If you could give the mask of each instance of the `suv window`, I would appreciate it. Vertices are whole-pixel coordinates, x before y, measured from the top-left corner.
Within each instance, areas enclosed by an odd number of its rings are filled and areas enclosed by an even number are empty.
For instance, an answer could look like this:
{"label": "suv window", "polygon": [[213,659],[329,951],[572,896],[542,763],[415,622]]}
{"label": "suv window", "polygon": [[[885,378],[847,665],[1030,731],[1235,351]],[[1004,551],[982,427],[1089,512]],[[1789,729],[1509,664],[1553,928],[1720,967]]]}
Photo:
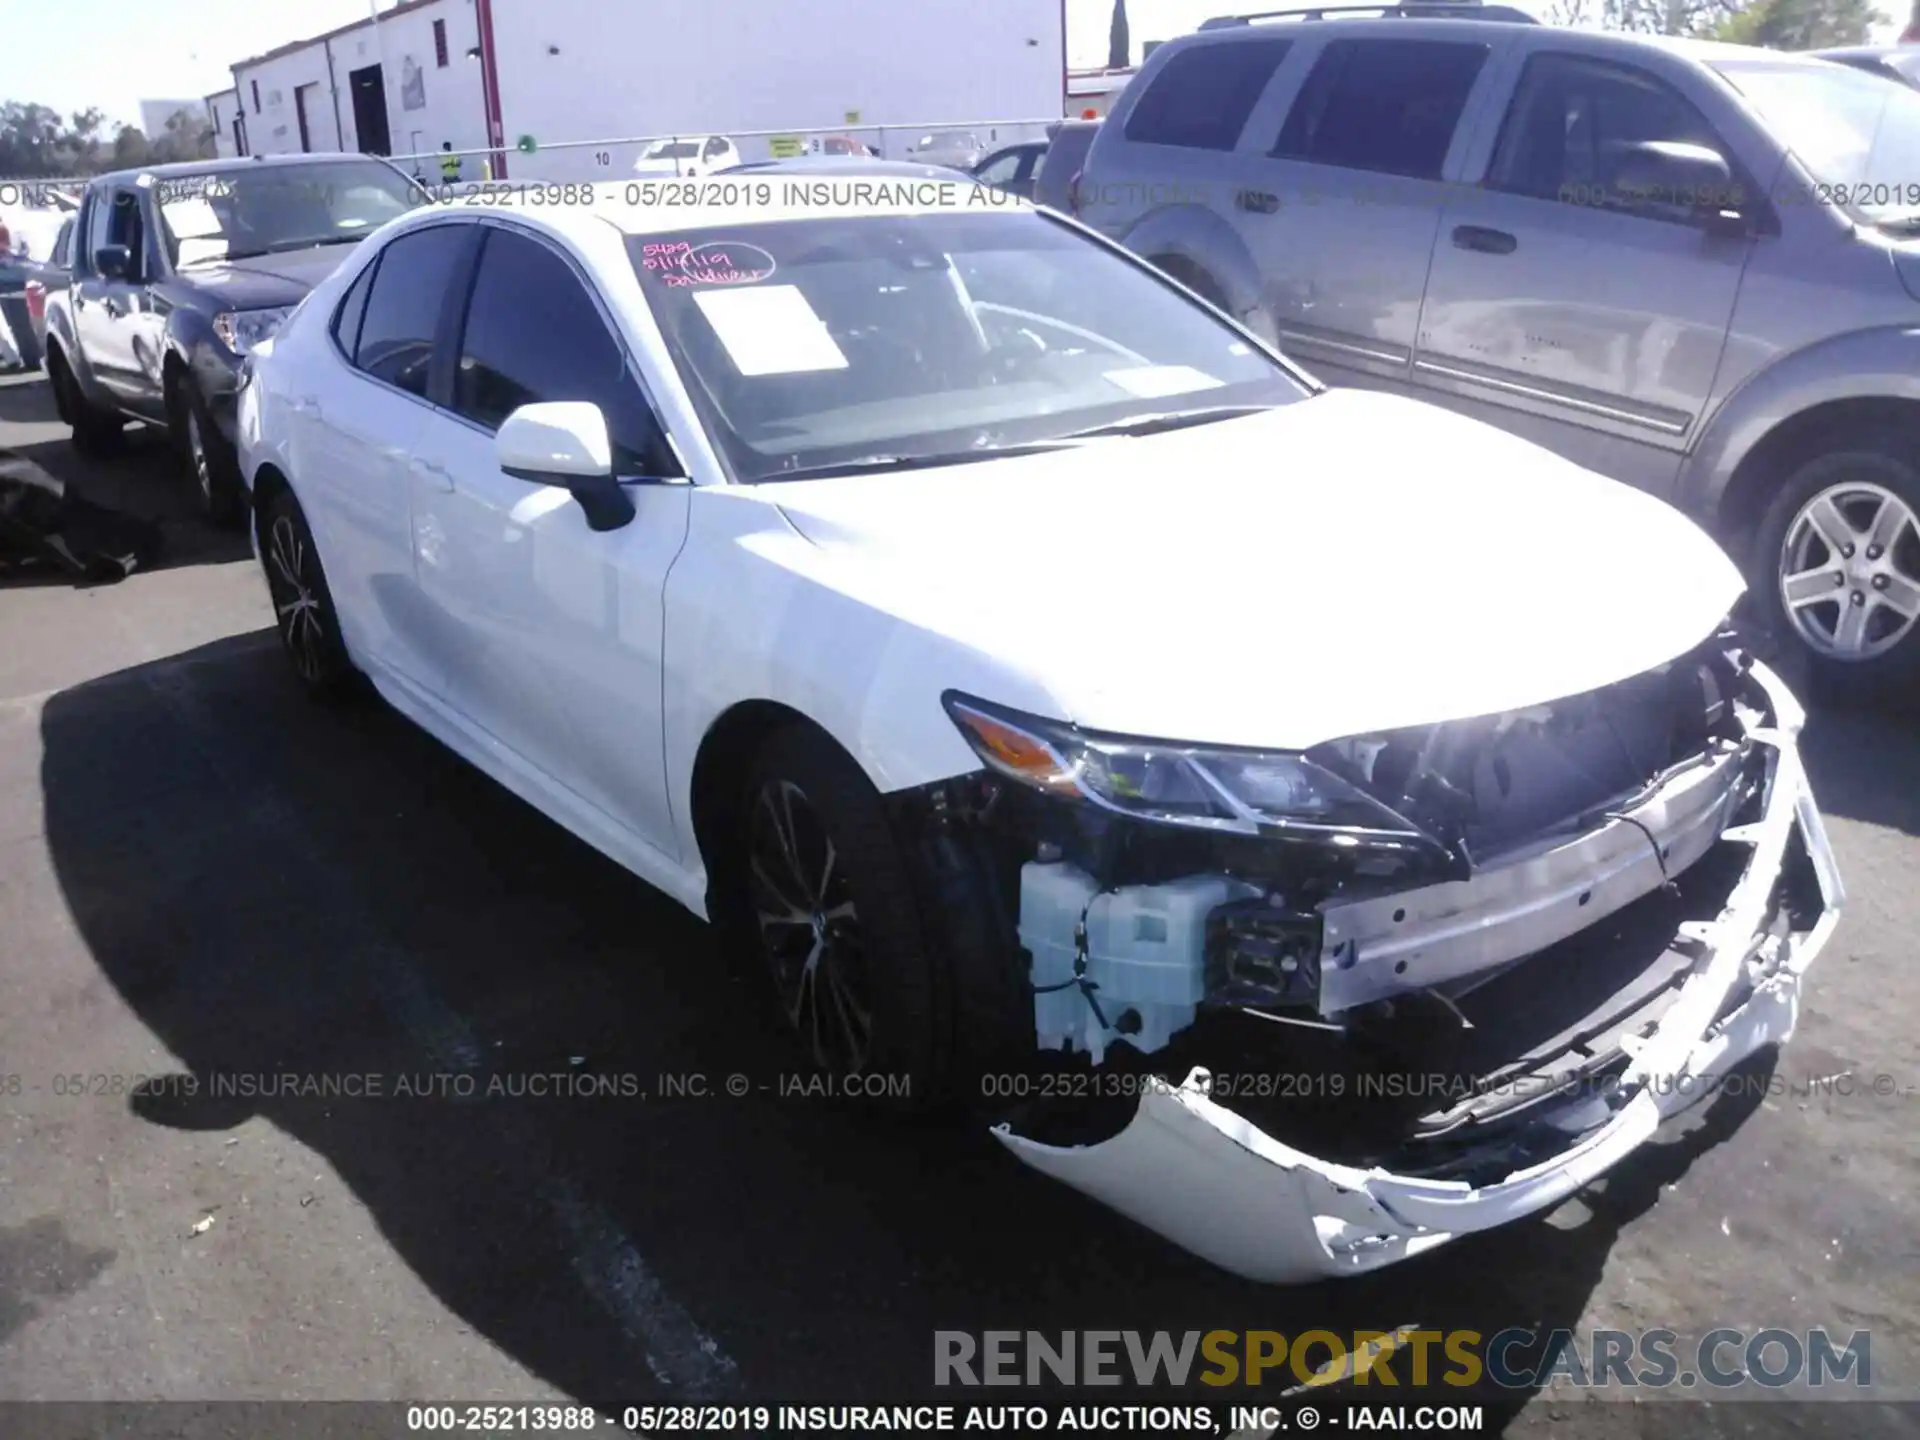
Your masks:
{"label": "suv window", "polygon": [[1572,204],[1600,206],[1652,218],[1691,223],[1692,210],[1684,203],[1622,190],[1614,183],[1622,162],[1637,143],[1666,141],[1699,145],[1727,155],[1708,122],[1691,104],[1654,77],[1625,66],[1564,55],[1540,55],[1529,60],[1501,131],[1487,181],[1490,188]]}
{"label": "suv window", "polygon": [[461,337],[454,389],[454,410],[491,430],[523,404],[557,401],[592,401],[605,417],[618,473],[665,474],[678,468],[665,445],[660,428],[633,377],[624,352],[575,269],[549,246],[511,230],[488,228]]}
{"label": "suv window", "polygon": [[1472,87],[1490,53],[1487,45],[1467,42],[1390,39],[1346,39],[1328,43],[1302,87],[1272,154],[1335,167],[1437,180]]}
{"label": "suv window", "polygon": [[400,236],[386,246],[378,260],[354,352],[355,364],[367,373],[412,394],[426,397],[434,340],[449,278],[454,274],[473,232],[467,226],[435,225]]}
{"label": "suv window", "polygon": [[1129,141],[1220,151],[1233,150],[1256,103],[1293,44],[1289,38],[1264,38],[1197,45],[1171,57],[1133,107],[1123,132]]}

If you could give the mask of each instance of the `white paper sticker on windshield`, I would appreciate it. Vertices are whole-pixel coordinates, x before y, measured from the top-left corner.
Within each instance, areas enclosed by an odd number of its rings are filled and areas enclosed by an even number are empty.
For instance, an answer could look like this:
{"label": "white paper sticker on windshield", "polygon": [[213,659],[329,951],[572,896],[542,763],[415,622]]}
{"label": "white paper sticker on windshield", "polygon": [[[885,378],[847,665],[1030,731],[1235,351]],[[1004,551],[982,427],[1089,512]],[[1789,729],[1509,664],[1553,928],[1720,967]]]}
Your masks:
{"label": "white paper sticker on windshield", "polygon": [[1224,382],[1193,367],[1175,366],[1146,366],[1106,372],[1104,378],[1132,395],[1144,398],[1158,398],[1222,386]]}
{"label": "white paper sticker on windshield", "polygon": [[826,326],[796,286],[765,284],[694,291],[693,297],[742,376],[806,373],[847,368],[849,363]]}

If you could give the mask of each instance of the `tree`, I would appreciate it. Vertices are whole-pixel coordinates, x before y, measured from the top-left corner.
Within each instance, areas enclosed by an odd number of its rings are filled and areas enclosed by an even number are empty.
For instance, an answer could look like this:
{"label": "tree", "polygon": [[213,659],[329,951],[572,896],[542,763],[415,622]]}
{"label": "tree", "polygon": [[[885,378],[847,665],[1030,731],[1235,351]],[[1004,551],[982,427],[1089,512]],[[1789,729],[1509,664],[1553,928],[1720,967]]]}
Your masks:
{"label": "tree", "polygon": [[1870,0],[1756,0],[1745,9],[1721,21],[1712,31],[1713,38],[1735,43],[1793,51],[1866,43],[1876,16]]}
{"label": "tree", "polygon": [[1566,28],[1584,28],[1599,18],[1599,6],[1596,0],[1550,0],[1544,20],[1548,25]]}
{"label": "tree", "polygon": [[163,134],[151,143],[152,163],[166,163],[189,160],[211,158],[217,154],[213,131],[204,116],[197,116],[190,109],[180,109],[168,117]]}
{"label": "tree", "polygon": [[97,171],[105,158],[100,133],[106,118],[98,109],[88,109],[64,118],[50,107],[28,102],[6,102],[0,105],[0,175],[35,177],[84,175]]}
{"label": "tree", "polygon": [[[1130,31],[1125,0],[1114,0],[1110,25],[1108,67],[1114,69],[1126,68],[1131,62],[1131,48]],[[1915,0],[1916,5],[1920,5],[1920,0]]]}
{"label": "tree", "polygon": [[115,135],[111,149],[110,166],[115,169],[133,169],[152,164],[151,149],[147,138],[141,130],[131,125],[122,125]]}
{"label": "tree", "polygon": [[[1870,0],[1601,0],[1601,20],[1604,28],[1679,36],[1709,37],[1733,42],[1792,50],[1832,45],[1866,43],[1877,16]],[[1920,16],[1920,0],[1914,0],[1916,16]],[[1575,0],[1558,0],[1560,4],[1579,3]]]}

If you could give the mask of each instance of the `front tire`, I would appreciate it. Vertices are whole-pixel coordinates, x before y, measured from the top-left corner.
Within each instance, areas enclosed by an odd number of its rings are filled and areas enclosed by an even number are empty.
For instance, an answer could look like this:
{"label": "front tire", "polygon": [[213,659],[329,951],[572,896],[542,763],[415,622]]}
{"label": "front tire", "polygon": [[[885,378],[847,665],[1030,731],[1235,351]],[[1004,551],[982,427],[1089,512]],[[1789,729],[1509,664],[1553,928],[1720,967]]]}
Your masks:
{"label": "front tire", "polygon": [[57,414],[71,427],[71,442],[78,453],[91,459],[118,453],[124,440],[124,420],[119,415],[96,406],[81,389],[64,355],[55,350],[48,355],[47,364],[50,383],[54,390]]}
{"label": "front tire", "polygon": [[338,627],[335,607],[312,535],[299,504],[291,492],[282,488],[265,501],[259,519],[261,561],[274,607],[278,632],[297,679],[312,699],[331,703],[352,692],[356,676]]}
{"label": "front tire", "polygon": [[1891,430],[1856,434],[1792,469],[1770,501],[1757,529],[1750,576],[1753,592],[1764,597],[1771,626],[1806,655],[1813,689],[1821,698],[1844,704],[1874,704],[1909,699],[1920,693],[1920,475],[1911,438]]}
{"label": "front tire", "polygon": [[847,1090],[918,1110],[942,1099],[950,1083],[950,998],[938,952],[929,942],[902,853],[875,788],[848,755],[812,728],[795,724],[768,737],[751,768],[741,810],[741,934],[757,952],[782,1015],[808,1064],[825,1076],[863,1081]]}
{"label": "front tire", "polygon": [[169,411],[184,474],[192,486],[201,516],[219,528],[233,528],[245,514],[237,476],[228,473],[229,467],[223,465],[210,439],[213,418],[191,381],[179,377],[171,387]]}

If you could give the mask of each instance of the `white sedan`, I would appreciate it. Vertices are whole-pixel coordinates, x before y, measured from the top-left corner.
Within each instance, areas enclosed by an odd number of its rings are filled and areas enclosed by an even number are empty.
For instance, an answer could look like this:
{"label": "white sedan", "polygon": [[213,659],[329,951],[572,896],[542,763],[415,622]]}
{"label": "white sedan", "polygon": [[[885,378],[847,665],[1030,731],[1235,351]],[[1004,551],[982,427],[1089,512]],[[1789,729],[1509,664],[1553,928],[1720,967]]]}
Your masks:
{"label": "white sedan", "polygon": [[293,669],[317,696],[369,682],[392,705],[546,814],[730,934],[782,1002],[807,1065],[979,1103],[1011,1152],[1233,1271],[1281,1282],[1364,1272],[1554,1204],[1631,1151],[1744,1058],[1792,1032],[1803,973],[1836,924],[1843,894],[1796,749],[1801,710],[1725,624],[1742,582],[1722,550],[1679,512],[1494,429],[1408,399],[1323,387],[1172,281],[1071,221],[961,184],[831,182],[792,192],[742,182],[740,208],[635,209],[613,185],[589,208],[424,209],[387,224],[252,357],[239,412],[257,548]]}

